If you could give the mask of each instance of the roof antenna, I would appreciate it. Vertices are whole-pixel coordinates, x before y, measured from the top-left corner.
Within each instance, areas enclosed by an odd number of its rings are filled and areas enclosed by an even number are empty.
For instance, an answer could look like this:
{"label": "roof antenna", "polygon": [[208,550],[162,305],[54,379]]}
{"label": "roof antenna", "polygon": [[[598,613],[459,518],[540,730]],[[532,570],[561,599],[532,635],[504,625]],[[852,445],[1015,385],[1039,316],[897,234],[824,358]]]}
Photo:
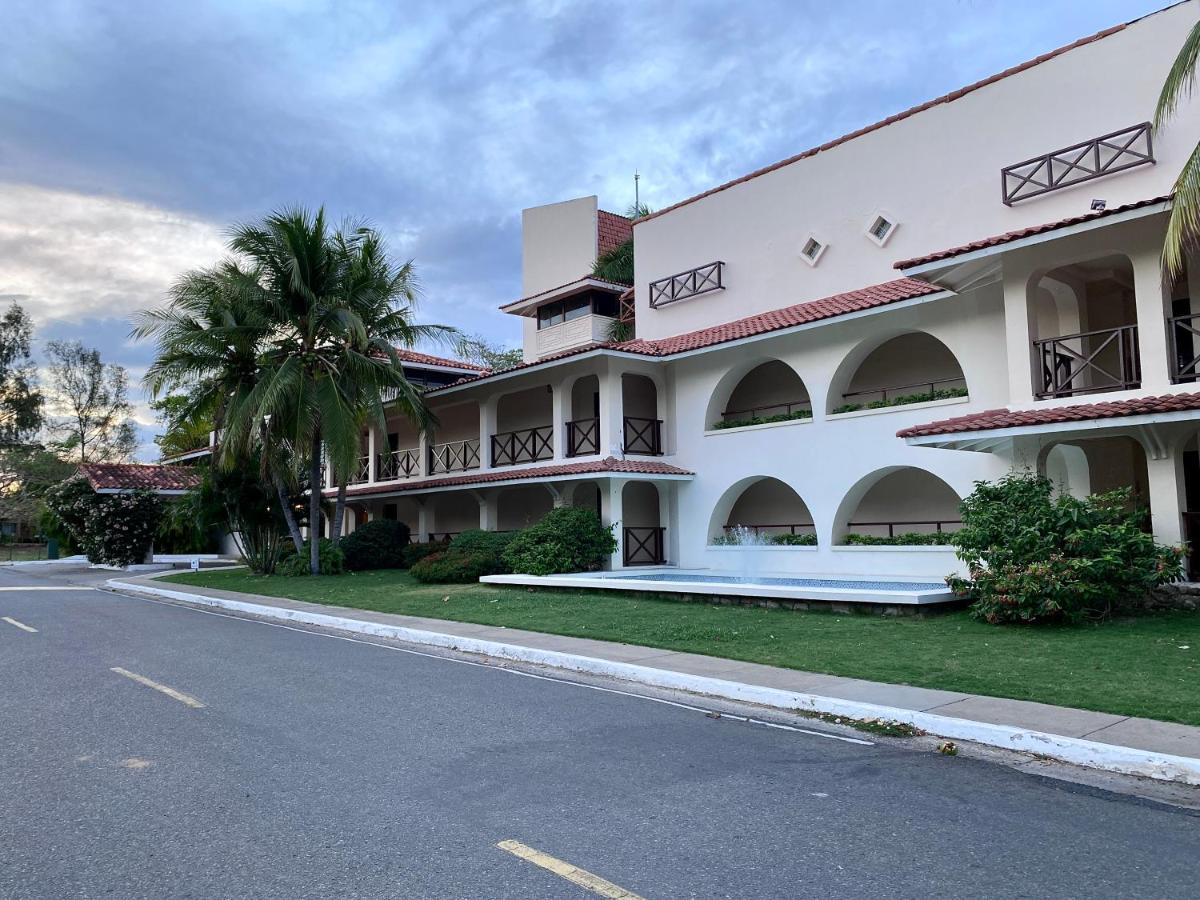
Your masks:
{"label": "roof antenna", "polygon": [[635,186],[635,191],[634,218],[640,217],[641,212],[639,187],[640,175],[635,168],[634,178]]}

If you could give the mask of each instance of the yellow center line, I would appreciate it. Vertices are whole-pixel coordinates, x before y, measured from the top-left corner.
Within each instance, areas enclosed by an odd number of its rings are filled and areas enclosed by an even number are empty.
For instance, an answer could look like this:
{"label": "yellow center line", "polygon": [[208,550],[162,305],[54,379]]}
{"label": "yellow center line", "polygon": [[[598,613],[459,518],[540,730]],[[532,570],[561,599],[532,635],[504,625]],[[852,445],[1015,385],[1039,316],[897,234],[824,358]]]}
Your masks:
{"label": "yellow center line", "polygon": [[38,633],[37,629],[22,623],[10,617],[5,616],[1,619],[7,623],[29,633]]}
{"label": "yellow center line", "polygon": [[112,671],[145,686],[160,692],[192,708],[198,709],[205,708],[205,704],[195,698],[164,685],[120,667],[111,667]]}
{"label": "yellow center line", "polygon": [[624,889],[594,874],[530,847],[514,840],[505,840],[498,842],[497,847],[518,857],[534,864],[594,893],[612,900],[644,900],[640,896]]}

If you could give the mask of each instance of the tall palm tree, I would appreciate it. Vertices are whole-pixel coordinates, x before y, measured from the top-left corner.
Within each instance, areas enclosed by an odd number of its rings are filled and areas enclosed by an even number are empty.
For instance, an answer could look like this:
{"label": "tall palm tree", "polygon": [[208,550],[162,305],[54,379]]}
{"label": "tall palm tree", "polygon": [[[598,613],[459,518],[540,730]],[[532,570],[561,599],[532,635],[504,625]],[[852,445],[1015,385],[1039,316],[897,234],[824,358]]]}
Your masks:
{"label": "tall palm tree", "polygon": [[[1198,144],[1181,170],[1173,188],[1173,205],[1167,231],[1163,255],[1164,267],[1173,278],[1183,272],[1188,250],[1200,246],[1200,144]],[[1175,113],[1180,102],[1191,95],[1195,86],[1200,49],[1200,21],[1191,29],[1165,80],[1156,109],[1154,125],[1157,131]]]}

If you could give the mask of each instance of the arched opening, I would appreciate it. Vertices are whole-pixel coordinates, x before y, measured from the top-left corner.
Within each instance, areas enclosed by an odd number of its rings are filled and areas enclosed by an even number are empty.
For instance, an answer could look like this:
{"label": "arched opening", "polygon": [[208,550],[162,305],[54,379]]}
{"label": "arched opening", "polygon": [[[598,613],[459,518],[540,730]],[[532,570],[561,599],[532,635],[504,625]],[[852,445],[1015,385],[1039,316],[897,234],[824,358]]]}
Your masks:
{"label": "arched opening", "polygon": [[967,386],[961,367],[951,350],[938,339],[925,332],[908,332],[887,339],[870,349],[862,346],[844,362],[842,377],[834,382],[836,387],[830,394],[831,414],[837,414],[865,409],[882,408],[967,396]]}
{"label": "arched opening", "polygon": [[428,474],[438,474],[475,469],[480,466],[479,425],[479,407],[477,402],[467,402],[433,409],[439,420],[429,446]]}
{"label": "arched opening", "polygon": [[897,467],[879,471],[859,481],[843,501],[839,515],[841,544],[929,544],[948,543],[945,536],[961,528],[960,505],[961,499],[956,491],[940,478],[925,470],[913,467]]}
{"label": "arched opening", "polygon": [[626,374],[621,377],[623,416],[623,445],[625,453],[641,455],[662,455],[664,451],[662,441],[662,422],[658,416],[657,385],[648,375]]}
{"label": "arched opening", "polygon": [[568,420],[565,427],[566,435],[566,456],[571,457],[600,454],[600,405],[599,378],[595,375],[587,375],[576,379],[571,388],[569,399]]}
{"label": "arched opening", "polygon": [[718,544],[767,543],[775,544],[816,545],[814,520],[805,502],[791,486],[774,477],[758,477],[743,480],[730,488],[716,507],[710,529],[710,543]]}
{"label": "arched opening", "polygon": [[549,385],[540,385],[504,395],[497,401],[496,416],[496,433],[490,437],[491,465],[498,466],[521,464],[553,458],[553,394]]}
{"label": "arched opening", "polygon": [[1042,452],[1042,472],[1052,481],[1060,485],[1064,483],[1064,475],[1071,494],[1082,497],[1128,487],[1131,491],[1131,504],[1149,508],[1149,483],[1145,450],[1139,441],[1129,436],[1117,435],[1057,442]]}
{"label": "arched opening", "polygon": [[598,517],[602,517],[602,494],[599,485],[595,482],[580,482],[575,484],[570,496],[570,505],[594,511]]}
{"label": "arched opening", "polygon": [[623,540],[623,558],[625,566],[665,564],[665,530],[661,524],[659,489],[651,482],[631,481],[622,488]]}
{"label": "arched opening", "polygon": [[464,491],[449,491],[431,495],[429,500],[431,516],[430,532],[428,536],[430,541],[448,541],[461,532],[479,528],[480,522],[479,503],[471,493]]}
{"label": "arched opening", "polygon": [[413,542],[419,539],[420,508],[416,501],[409,497],[384,498],[376,503],[371,507],[371,520],[380,519],[403,522],[409,528],[410,538]]}
{"label": "arched opening", "polygon": [[553,497],[543,485],[523,485],[502,490],[497,494],[497,529],[501,531],[513,531],[523,529],[540,521],[553,507]]}
{"label": "arched opening", "polygon": [[1117,254],[1063,265],[1032,278],[1028,290],[1035,335],[1033,343],[1035,393],[1038,398],[1062,397],[1139,387],[1141,377],[1137,341],[1137,319],[1132,264],[1128,257]]}
{"label": "arched opening", "polygon": [[808,391],[801,378],[791,366],[777,358],[755,365],[735,382],[726,394],[719,385],[720,400],[715,394],[716,408],[710,403],[710,426],[717,429],[734,428],[771,422],[811,418],[812,408]]}

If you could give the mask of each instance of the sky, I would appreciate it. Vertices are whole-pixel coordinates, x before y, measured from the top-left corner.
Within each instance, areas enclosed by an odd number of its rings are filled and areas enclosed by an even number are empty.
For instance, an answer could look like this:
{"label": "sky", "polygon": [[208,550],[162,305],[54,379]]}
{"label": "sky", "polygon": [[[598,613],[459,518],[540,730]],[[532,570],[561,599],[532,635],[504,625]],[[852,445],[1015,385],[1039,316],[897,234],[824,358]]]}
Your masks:
{"label": "sky", "polygon": [[1166,0],[751,0],[466,2],[462,0],[173,2],[44,0],[5,0],[0,7],[0,303],[19,302],[35,319],[38,342],[76,338],[129,369],[145,460],[155,459],[155,425],[139,381],[154,348],[128,339],[131,314],[160,304],[177,274],[221,259],[228,227],[291,204],[324,205],[334,217],[364,218],[383,231],[396,258],[414,260],[422,286],[421,317],[516,346],[520,322],[495,310],[520,293],[520,212],[526,207],[597,193],[602,207],[623,213],[633,201],[633,172],[640,172],[641,200],[657,209],[1165,4]]}

